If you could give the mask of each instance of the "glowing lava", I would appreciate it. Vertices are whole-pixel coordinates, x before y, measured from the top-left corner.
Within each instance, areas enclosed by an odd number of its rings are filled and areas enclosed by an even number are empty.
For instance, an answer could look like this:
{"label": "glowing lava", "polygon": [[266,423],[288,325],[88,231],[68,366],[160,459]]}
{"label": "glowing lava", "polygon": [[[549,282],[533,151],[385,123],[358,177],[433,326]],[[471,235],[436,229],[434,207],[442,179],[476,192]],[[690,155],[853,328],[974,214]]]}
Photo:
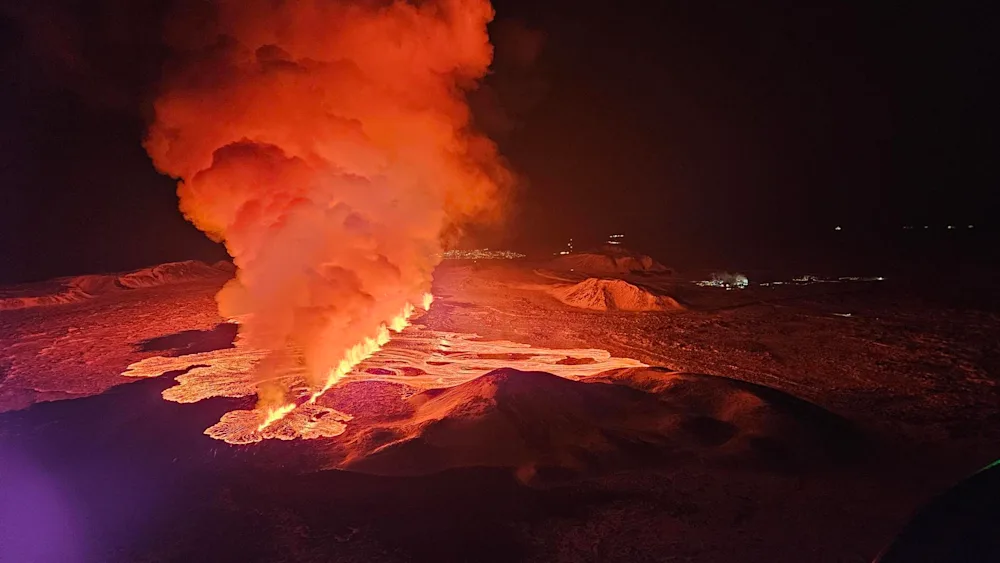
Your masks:
{"label": "glowing lava", "polygon": [[[307,403],[312,404],[316,402],[318,398],[335,385],[349,373],[359,364],[372,356],[390,341],[390,330],[398,333],[408,326],[415,309],[412,304],[406,303],[402,311],[388,323],[388,327],[384,324],[380,325],[374,337],[367,337],[347,350],[343,359],[338,363],[337,367],[330,371],[326,381],[322,387],[310,395]],[[300,405],[293,402],[279,406],[267,408],[264,414],[263,420],[257,429],[263,431],[295,410]],[[425,311],[434,297],[428,293],[423,296],[423,302],[427,304]]]}
{"label": "glowing lava", "polygon": [[275,408],[271,408],[267,410],[263,421],[258,427],[258,431],[262,431],[273,423],[282,418],[292,411],[297,406],[294,402],[284,405]]}
{"label": "glowing lava", "polygon": [[[483,341],[476,335],[432,330],[420,325],[410,326],[415,309],[411,304],[388,323],[381,326],[376,334],[351,347],[320,389],[310,389],[304,366],[279,374],[284,386],[294,391],[298,399],[271,409],[235,410],[227,413],[204,433],[232,444],[247,444],[269,439],[283,440],[329,438],[345,433],[351,415],[321,404],[318,399],[334,386],[375,381],[402,385],[401,393],[406,394],[434,388],[447,388],[463,384],[498,368],[511,367],[525,371],[544,371],[569,379],[587,378],[621,368],[644,367],[644,363],[628,358],[619,358],[602,349],[548,349],[510,341]],[[130,365],[123,375],[133,377],[154,377],[170,371],[187,370],[177,378],[177,385],[164,391],[163,398],[176,402],[190,403],[217,396],[242,397],[254,395],[257,389],[252,374],[254,366],[265,359],[266,352],[248,346],[239,338],[232,348],[175,357],[152,357]],[[434,298],[428,294],[422,299],[427,308]]]}

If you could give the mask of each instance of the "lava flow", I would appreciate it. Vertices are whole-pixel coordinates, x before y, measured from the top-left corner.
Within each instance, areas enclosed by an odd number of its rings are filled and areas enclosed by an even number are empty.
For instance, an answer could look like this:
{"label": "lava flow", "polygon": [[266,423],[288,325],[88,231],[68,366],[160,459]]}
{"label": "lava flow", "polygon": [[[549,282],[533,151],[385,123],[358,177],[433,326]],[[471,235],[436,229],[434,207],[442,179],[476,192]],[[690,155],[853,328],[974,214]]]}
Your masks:
{"label": "lava flow", "polygon": [[[356,366],[373,355],[390,341],[390,330],[398,333],[408,326],[415,309],[411,304],[407,303],[399,314],[390,321],[388,327],[384,324],[380,325],[375,337],[366,337],[348,350],[335,369],[330,371],[326,380],[321,388],[311,393],[306,403],[313,404],[321,396],[349,373]],[[258,432],[262,432],[276,422],[284,418],[299,406],[295,401],[275,407],[269,407],[263,414],[263,420],[257,427]],[[432,295],[427,293],[422,300],[428,310],[433,299]]]}
{"label": "lava flow", "polygon": [[[259,409],[230,411],[204,432],[211,437],[233,444],[247,444],[269,439],[305,439],[337,436],[345,431],[352,415],[321,404],[318,399],[333,386],[375,381],[400,385],[400,394],[460,385],[501,367],[511,367],[525,371],[544,371],[569,379],[582,379],[620,368],[643,367],[644,363],[628,358],[617,358],[602,349],[550,349],[506,341],[483,341],[476,335],[432,330],[420,325],[409,325],[414,307],[407,307],[391,326],[383,326],[376,337],[366,339],[353,348],[319,389],[309,390],[303,368],[281,374],[283,385],[295,392],[300,399],[270,411]],[[162,392],[165,400],[189,403],[213,397],[246,397],[257,392],[252,374],[256,364],[265,360],[267,353],[250,346],[240,338],[233,348],[173,357],[151,357],[132,364],[122,375],[132,377],[155,377],[170,371],[186,371],[176,378],[177,385]],[[422,301],[429,306],[432,298],[428,293]]]}

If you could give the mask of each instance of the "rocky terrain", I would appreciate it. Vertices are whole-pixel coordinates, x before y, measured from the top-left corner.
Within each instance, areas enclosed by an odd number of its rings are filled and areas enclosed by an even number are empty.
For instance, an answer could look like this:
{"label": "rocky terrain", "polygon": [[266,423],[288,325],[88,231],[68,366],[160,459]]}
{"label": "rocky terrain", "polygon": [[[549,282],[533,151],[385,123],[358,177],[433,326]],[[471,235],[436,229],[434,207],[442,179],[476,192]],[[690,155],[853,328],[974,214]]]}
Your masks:
{"label": "rocky terrain", "polygon": [[[995,458],[1000,424],[995,313],[934,298],[893,281],[754,287],[740,292],[694,286],[685,275],[643,271],[611,277],[553,270],[546,264],[502,262],[444,265],[435,273],[435,303],[391,344],[319,400],[314,416],[337,412],[343,432],[332,437],[271,439],[237,447],[204,435],[227,412],[254,406],[246,391],[219,393],[201,378],[225,372],[239,391],[239,370],[255,358],[235,344],[236,326],[217,317],[213,295],[227,278],[222,268],[193,264],[108,276],[112,286],[78,284],[88,297],[66,301],[44,299],[68,286],[63,281],[5,290],[5,299],[22,299],[20,306],[1,311],[0,418],[0,533],[3,561],[655,561],[869,561],[924,501]],[[209,385],[190,402],[172,400],[181,387]],[[637,292],[661,307],[632,307],[625,298]],[[565,301],[567,295],[592,287],[597,298]]]}

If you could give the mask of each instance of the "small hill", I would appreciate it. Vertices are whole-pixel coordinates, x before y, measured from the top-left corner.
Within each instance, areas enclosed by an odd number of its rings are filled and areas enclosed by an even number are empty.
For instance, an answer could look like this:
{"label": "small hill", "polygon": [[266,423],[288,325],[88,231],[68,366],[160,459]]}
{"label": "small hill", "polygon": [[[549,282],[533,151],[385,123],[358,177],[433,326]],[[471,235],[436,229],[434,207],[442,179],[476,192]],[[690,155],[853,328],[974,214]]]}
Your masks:
{"label": "small hill", "polygon": [[121,274],[105,274],[85,275],[54,279],[50,281],[9,287],[0,289],[0,310],[22,309],[34,307],[74,303],[125,290],[130,290],[199,281],[221,283],[233,275],[233,265],[225,261],[211,265],[194,260],[162,264]]}
{"label": "small hill", "polygon": [[842,448],[859,444],[851,428],[837,416],[781,392],[724,378],[643,368],[617,371],[598,381],[574,381],[543,372],[524,372],[512,369],[495,370],[463,385],[420,393],[408,399],[414,410],[410,417],[359,428],[348,439],[349,454],[342,465],[350,470],[389,475],[425,474],[456,467],[485,466],[517,468],[521,476],[530,478],[536,470],[553,469],[584,471],[662,463],[681,458],[696,458],[707,461],[773,464],[827,463],[844,458]]}
{"label": "small hill", "polygon": [[233,272],[232,266],[229,262],[221,261],[213,265],[198,261],[187,261],[167,263],[137,270],[117,276],[116,281],[121,288],[134,289],[209,279],[216,279],[231,276]]}
{"label": "small hill", "polygon": [[671,297],[658,295],[620,279],[589,278],[576,284],[551,288],[547,292],[562,302],[571,306],[590,310],[603,311],[674,311],[681,310],[685,308]]}
{"label": "small hill", "polygon": [[559,271],[573,271],[591,274],[616,275],[622,275],[632,273],[670,273],[669,269],[654,260],[650,256],[615,247],[604,247],[595,251],[569,254],[560,256],[551,261],[550,268]]}

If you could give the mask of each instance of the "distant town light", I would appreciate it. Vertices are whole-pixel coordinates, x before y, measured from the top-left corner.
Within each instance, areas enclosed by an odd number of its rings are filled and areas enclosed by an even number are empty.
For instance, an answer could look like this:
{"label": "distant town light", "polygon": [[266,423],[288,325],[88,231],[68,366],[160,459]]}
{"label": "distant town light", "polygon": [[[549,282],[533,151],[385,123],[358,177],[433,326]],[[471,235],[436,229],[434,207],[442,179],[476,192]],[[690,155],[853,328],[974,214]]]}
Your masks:
{"label": "distant town light", "polygon": [[609,235],[609,240],[608,238],[607,244],[615,245],[619,245],[623,243],[623,240],[625,235],[620,233],[618,233]]}
{"label": "distant town light", "polygon": [[953,225],[949,225],[948,224],[947,229],[951,230],[955,229],[955,226]]}
{"label": "distant town light", "polygon": [[516,252],[503,250],[478,249],[474,250],[450,250],[443,253],[442,258],[446,260],[477,260],[481,259],[485,260],[498,259],[514,259],[526,257],[525,255]]}
{"label": "distant town light", "polygon": [[973,229],[974,227],[971,223],[969,226],[968,224],[968,229]]}
{"label": "distant town light", "polygon": [[840,226],[836,226],[834,230],[837,231],[841,231],[842,229],[842,227]]}
{"label": "distant town light", "polygon": [[924,225],[923,228],[925,229],[929,229],[929,226],[928,225]]}
{"label": "distant town light", "polygon": [[741,274],[719,273],[713,273],[710,280],[693,281],[694,284],[703,287],[718,287],[726,290],[741,289],[746,289],[749,285],[749,280],[745,275]]}

